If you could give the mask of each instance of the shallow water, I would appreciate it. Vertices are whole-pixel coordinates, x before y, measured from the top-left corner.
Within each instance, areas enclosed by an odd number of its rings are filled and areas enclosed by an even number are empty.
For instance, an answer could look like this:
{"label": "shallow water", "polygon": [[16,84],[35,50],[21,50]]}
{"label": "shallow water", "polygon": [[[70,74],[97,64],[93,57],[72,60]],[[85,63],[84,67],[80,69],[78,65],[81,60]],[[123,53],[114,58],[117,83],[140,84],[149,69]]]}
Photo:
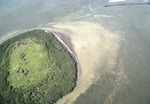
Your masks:
{"label": "shallow water", "polygon": [[[103,7],[103,4],[109,3],[104,0],[78,0],[74,1],[64,0],[60,2],[59,0],[27,0],[10,0],[8,1],[4,0],[0,0],[0,42],[12,36],[13,35],[26,30],[34,28],[47,28],[47,29],[59,31],[71,37],[77,55],[83,64],[87,64],[87,68],[89,68],[89,64],[87,62],[94,65],[90,67],[93,71],[91,72],[95,74],[83,74],[83,76],[87,76],[86,79],[91,81],[87,88],[79,94],[78,93],[79,97],[77,97],[72,101],[76,104],[99,104],[103,103],[108,104],[150,104],[149,96],[150,97],[150,56],[150,37],[149,32],[150,22],[149,17],[150,19],[150,5],[126,6],[107,7]],[[113,41],[110,45],[110,41],[105,40],[116,39],[117,45],[119,42],[119,50],[113,51],[110,50],[110,57],[114,56],[112,61],[117,63],[111,65],[114,67],[109,68],[109,57],[103,58],[102,56],[100,57],[101,52],[100,50],[107,42],[109,46],[113,47]],[[72,96],[68,94],[69,98],[66,97],[64,102],[69,102]],[[95,50],[99,49],[99,53],[91,52],[92,50],[97,51]],[[86,70],[86,65],[81,66]],[[98,41],[104,41],[104,44],[102,44]],[[97,76],[94,79],[93,76],[87,77],[91,75]],[[84,79],[82,82],[87,83]],[[84,89],[83,85],[79,86]],[[79,87],[77,91],[82,89]],[[116,38],[116,36],[119,37],[121,38]],[[85,34],[82,36],[80,35]],[[92,60],[88,61],[85,60]]]}

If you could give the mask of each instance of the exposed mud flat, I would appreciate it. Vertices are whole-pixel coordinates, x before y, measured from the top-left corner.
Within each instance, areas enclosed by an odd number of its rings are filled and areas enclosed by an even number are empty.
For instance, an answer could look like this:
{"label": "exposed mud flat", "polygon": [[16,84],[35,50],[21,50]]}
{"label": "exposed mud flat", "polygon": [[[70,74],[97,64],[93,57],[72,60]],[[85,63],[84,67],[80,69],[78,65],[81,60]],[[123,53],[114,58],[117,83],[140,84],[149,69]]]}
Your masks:
{"label": "exposed mud flat", "polygon": [[[112,70],[116,64],[117,53],[120,47],[119,42],[121,39],[118,34],[114,34],[110,32],[106,29],[96,24],[95,24],[88,22],[83,22],[79,21],[80,22],[55,23],[51,23],[47,24],[47,27],[39,27],[46,30],[59,32],[62,33],[70,38],[71,41],[75,52],[79,60],[79,63],[81,67],[80,77],[78,81],[77,85],[73,92],[65,96],[56,103],[61,104],[66,102],[69,103],[72,103],[78,98],[80,94],[84,93],[89,87],[99,79],[101,75],[99,72],[100,69],[101,71],[105,64],[107,67],[107,71],[108,71],[119,76],[119,75]],[[111,95],[112,97],[115,93],[113,92],[110,96],[109,98],[111,99]],[[119,72],[122,73],[123,73],[123,71]]]}

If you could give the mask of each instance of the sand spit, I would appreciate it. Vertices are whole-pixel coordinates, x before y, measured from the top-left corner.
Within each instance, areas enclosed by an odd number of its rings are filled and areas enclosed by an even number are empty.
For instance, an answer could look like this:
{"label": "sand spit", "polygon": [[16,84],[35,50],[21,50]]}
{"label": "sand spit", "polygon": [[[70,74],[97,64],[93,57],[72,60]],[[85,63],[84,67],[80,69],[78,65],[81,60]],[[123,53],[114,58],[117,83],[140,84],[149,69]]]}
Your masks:
{"label": "sand spit", "polygon": [[[78,58],[81,69],[80,77],[76,86],[74,90],[69,94],[68,94],[58,101],[57,104],[65,104],[63,103],[71,104],[82,94],[94,83],[100,79],[101,79],[101,73],[110,73],[117,76],[115,82],[114,80],[116,86],[106,99],[105,104],[108,104],[109,101],[113,103],[113,98],[119,88],[119,86],[125,79],[128,80],[125,75],[124,72],[124,68],[123,63],[119,63],[120,67],[121,68],[117,70],[117,72],[113,71],[113,69],[117,63],[116,59],[118,54],[118,51],[120,47],[119,42],[123,40],[118,34],[115,34],[111,32],[99,25],[93,23],[87,22],[77,21],[79,22],[71,22],[59,23],[55,22],[53,23],[49,23],[46,25],[35,28],[33,29],[41,29],[51,31],[55,31],[55,33],[59,33],[59,37],[65,42],[70,49],[77,57]],[[17,31],[18,32],[8,34],[4,37],[2,37],[0,42],[2,42],[9,38],[21,33],[19,30],[19,32]],[[71,45],[74,47],[69,46],[70,43],[67,42],[67,40],[71,41]],[[103,70],[105,65],[106,66],[105,71]],[[28,30],[24,30],[23,32],[27,31]],[[128,82],[129,81],[125,82],[128,83]],[[62,36],[64,35],[65,37]]]}
{"label": "sand spit", "polygon": [[77,63],[77,68],[78,72],[77,77],[77,82],[79,80],[80,72],[80,67],[79,62],[77,57],[73,51],[74,50],[71,50],[68,46],[60,37],[61,35],[58,33],[52,32],[57,39],[64,45],[73,57]]}
{"label": "sand spit", "polygon": [[[66,104],[71,104],[82,94],[94,83],[101,77],[101,73],[99,72],[103,71],[104,64],[106,67],[107,65],[106,71],[113,73],[112,69],[113,69],[116,64],[116,59],[118,50],[120,46],[119,44],[120,36],[119,38],[118,34],[114,34],[110,32],[106,29],[99,25],[93,23],[85,22],[78,21],[78,22],[57,23],[51,23],[47,24],[47,27],[40,27],[40,29],[42,29],[62,33],[67,36],[70,37],[71,43],[72,41],[73,48],[78,58],[81,69],[80,77],[78,81],[77,85],[73,91],[69,94],[65,96],[56,103],[58,104],[62,104],[66,102],[68,103]],[[111,95],[110,96],[108,99],[112,99]]]}
{"label": "sand spit", "polygon": [[78,82],[80,75],[80,71],[81,73],[80,68],[80,67],[78,59],[75,53],[74,52],[74,51],[71,44],[69,40],[66,40],[67,37],[63,36],[63,34],[56,32],[58,33],[54,32],[53,32],[45,30],[45,32],[48,32],[46,33],[51,32],[60,43],[61,41],[61,43],[64,47],[64,48],[68,49],[67,50],[72,56],[76,62],[77,64],[77,70],[78,72],[77,77],[77,81],[76,84]]}

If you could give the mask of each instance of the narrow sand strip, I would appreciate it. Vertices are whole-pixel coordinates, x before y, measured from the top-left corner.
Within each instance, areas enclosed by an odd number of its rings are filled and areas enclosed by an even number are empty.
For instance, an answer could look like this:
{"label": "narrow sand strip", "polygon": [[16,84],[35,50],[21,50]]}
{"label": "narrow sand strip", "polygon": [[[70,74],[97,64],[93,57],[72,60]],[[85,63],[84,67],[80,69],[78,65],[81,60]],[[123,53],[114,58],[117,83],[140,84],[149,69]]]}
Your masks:
{"label": "narrow sand strip", "polygon": [[[58,101],[57,104],[62,104],[64,103],[71,104],[82,94],[94,83],[96,83],[96,81],[98,81],[103,73],[112,73],[116,75],[116,76],[120,76],[115,72],[113,70],[117,62],[116,61],[117,53],[120,46],[119,44],[120,36],[119,38],[118,34],[114,34],[101,26],[93,23],[87,22],[77,21],[79,22],[54,23],[50,23],[46,26],[48,27],[40,27],[40,29],[58,32],[66,35],[69,37],[73,47],[74,52],[75,50],[76,55],[78,58],[81,69],[80,78],[78,81],[77,85],[73,91],[69,94],[68,94]],[[108,100],[112,98],[113,97],[111,93],[110,96],[108,99]],[[59,38],[61,39],[61,38],[58,33]]]}
{"label": "narrow sand strip", "polygon": [[[67,50],[68,51],[69,51],[71,55],[72,55],[76,62],[78,67],[77,68],[77,72],[78,70],[76,85],[78,80],[79,80],[81,69],[80,71],[80,67],[78,59],[74,52],[70,49],[67,45],[60,37],[61,35],[60,34],[55,32],[51,32],[59,42],[61,42],[63,45]],[[49,33],[50,31],[45,30],[45,32]]]}
{"label": "narrow sand strip", "polygon": [[76,57],[75,53],[73,53],[63,40],[58,36],[59,34],[57,32],[57,34],[54,32],[52,32],[57,39],[64,45],[71,54],[71,56],[72,54],[75,59],[77,63],[78,69],[77,67],[78,73],[77,77],[78,75],[77,80],[78,81],[79,80],[80,70],[79,62],[77,56]]}

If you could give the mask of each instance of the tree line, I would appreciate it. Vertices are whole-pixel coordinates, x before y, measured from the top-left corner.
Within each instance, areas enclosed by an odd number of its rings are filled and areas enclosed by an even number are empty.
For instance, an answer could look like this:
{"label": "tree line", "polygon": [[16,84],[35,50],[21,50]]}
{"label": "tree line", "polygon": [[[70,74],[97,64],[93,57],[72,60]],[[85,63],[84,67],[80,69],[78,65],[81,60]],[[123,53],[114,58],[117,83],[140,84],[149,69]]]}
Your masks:
{"label": "tree line", "polygon": [[[77,73],[77,68],[76,63],[71,56],[67,50],[57,41],[52,33],[47,33],[43,30],[35,29],[36,30],[28,31],[26,32],[7,40],[0,45],[0,83],[1,81],[0,88],[0,104],[52,104],[56,102],[56,101],[72,91],[76,85]],[[11,68],[9,64],[10,57],[11,53],[13,50],[11,49],[15,46],[13,44],[17,43],[19,45],[24,44],[26,44],[21,42],[25,40],[26,39],[30,39],[36,43],[42,45],[43,47],[47,52],[49,60],[51,60],[49,64],[52,68],[53,71],[49,71],[46,76],[45,76],[36,82],[36,83],[26,86],[15,87],[11,85],[9,85],[9,81],[8,83],[7,78],[9,75],[9,69]],[[25,56],[23,55],[20,57],[22,58]]]}

